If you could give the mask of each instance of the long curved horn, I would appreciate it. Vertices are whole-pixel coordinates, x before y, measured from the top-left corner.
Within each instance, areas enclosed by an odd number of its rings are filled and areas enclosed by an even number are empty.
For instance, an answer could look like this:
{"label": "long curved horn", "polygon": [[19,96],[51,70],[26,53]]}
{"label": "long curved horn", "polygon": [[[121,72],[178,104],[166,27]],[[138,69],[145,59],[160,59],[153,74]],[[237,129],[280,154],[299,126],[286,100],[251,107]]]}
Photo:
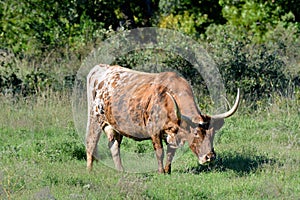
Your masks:
{"label": "long curved horn", "polygon": [[171,99],[174,104],[175,110],[176,115],[179,121],[181,121],[181,116],[182,116],[178,105],[176,101],[172,95],[168,92],[165,93],[168,94],[168,95]]}
{"label": "long curved horn", "polygon": [[213,119],[222,119],[232,116],[236,111],[238,107],[240,100],[240,92],[239,87],[237,91],[237,96],[234,104],[232,108],[228,111],[224,113],[215,115],[212,116]]}

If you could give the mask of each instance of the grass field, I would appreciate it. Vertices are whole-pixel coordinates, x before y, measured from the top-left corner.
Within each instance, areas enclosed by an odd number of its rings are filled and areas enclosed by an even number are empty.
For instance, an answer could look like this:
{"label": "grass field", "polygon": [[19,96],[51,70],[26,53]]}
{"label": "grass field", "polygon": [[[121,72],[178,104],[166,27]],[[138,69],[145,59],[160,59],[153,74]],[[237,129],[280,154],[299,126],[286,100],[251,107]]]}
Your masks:
{"label": "grass field", "polygon": [[0,199],[126,199],[283,199],[300,199],[300,100],[279,98],[266,108],[253,112],[246,112],[242,104],[238,113],[226,121],[225,125],[218,133],[215,139],[215,149],[220,159],[219,164],[211,169],[198,166],[197,161],[193,154],[189,151],[180,157],[173,163],[171,175],[159,175],[155,172],[143,173],[121,173],[104,165],[100,162],[96,163],[92,173],[88,173],[86,169],[84,145],[81,137],[75,132],[71,106],[66,94],[50,94],[51,98],[42,97],[13,102],[7,97],[0,97],[1,112],[0,121]]}

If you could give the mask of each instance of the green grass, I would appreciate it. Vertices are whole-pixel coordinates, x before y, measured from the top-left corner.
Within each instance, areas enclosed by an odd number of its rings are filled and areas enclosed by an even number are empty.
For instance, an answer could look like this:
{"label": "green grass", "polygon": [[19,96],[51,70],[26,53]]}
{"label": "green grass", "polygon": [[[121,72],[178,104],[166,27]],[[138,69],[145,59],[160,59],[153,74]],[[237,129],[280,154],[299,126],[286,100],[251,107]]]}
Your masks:
{"label": "green grass", "polygon": [[[51,94],[51,98],[41,97],[13,102],[8,97],[0,97],[1,110],[0,125],[0,199],[114,199],[271,199],[298,199],[300,195],[300,127],[299,123],[300,119],[299,101],[282,99],[263,111],[251,112],[247,114],[241,111],[231,118],[227,120],[225,125],[215,138],[215,149],[219,157],[218,165],[211,168],[199,167],[196,158],[189,150],[181,156],[173,163],[171,175],[159,175],[155,172],[143,173],[120,173],[104,165],[100,162],[96,163],[92,174],[86,171],[85,153],[82,139],[76,132],[74,128],[71,105],[66,95]],[[142,145],[127,139],[124,143],[128,146],[136,143],[137,151],[143,150]]]}

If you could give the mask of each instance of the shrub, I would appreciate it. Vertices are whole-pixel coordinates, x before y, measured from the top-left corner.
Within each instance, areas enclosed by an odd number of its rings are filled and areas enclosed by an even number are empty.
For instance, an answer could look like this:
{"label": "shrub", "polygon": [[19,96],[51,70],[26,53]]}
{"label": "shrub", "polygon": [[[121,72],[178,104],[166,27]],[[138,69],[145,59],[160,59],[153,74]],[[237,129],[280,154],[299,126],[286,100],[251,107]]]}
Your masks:
{"label": "shrub", "polygon": [[240,87],[244,94],[244,98],[249,102],[253,102],[254,103],[263,99],[267,99],[271,96],[273,92],[278,92],[287,96],[287,88],[294,84],[293,80],[297,74],[296,70],[292,73],[290,69],[293,64],[292,59],[299,60],[299,58],[295,53],[291,53],[291,49],[295,52],[299,52],[300,48],[299,43],[299,36],[295,35],[287,40],[286,37],[289,36],[292,30],[297,33],[295,29],[286,29],[279,26],[268,37],[268,42],[260,43],[256,43],[251,37],[247,31],[242,31],[231,25],[224,26],[210,26],[207,32],[209,44],[208,48],[213,55],[215,60],[224,79],[226,86],[231,92],[235,92],[235,87]]}
{"label": "shrub", "polygon": [[[0,93],[5,94],[19,95],[26,96],[30,95],[41,94],[50,90],[57,91],[69,90],[72,89],[74,80],[75,80],[75,75],[73,71],[69,72],[64,72],[61,76],[57,76],[56,72],[53,68],[49,68],[34,63],[37,61],[30,62],[24,59],[23,60],[17,59],[12,57],[11,59],[7,59],[2,62],[0,66]],[[49,65],[54,64],[59,64],[57,63],[48,63]],[[29,66],[33,64],[33,67]]]}
{"label": "shrub", "polygon": [[[96,16],[103,14],[103,16],[108,17],[110,12],[100,7],[104,5],[101,1],[91,2],[87,2],[74,0],[70,1],[65,0],[61,1],[53,0],[49,1],[31,0],[30,1],[24,0],[17,1],[9,0],[0,4],[0,28],[1,32],[0,41],[0,49],[9,49],[19,56],[26,55],[36,56],[48,51],[66,46],[71,50],[75,50],[85,44],[93,38],[98,37],[99,32],[104,26],[109,27],[104,22],[98,21]],[[112,21],[107,18],[108,23]],[[109,8],[110,4],[105,6]]]}

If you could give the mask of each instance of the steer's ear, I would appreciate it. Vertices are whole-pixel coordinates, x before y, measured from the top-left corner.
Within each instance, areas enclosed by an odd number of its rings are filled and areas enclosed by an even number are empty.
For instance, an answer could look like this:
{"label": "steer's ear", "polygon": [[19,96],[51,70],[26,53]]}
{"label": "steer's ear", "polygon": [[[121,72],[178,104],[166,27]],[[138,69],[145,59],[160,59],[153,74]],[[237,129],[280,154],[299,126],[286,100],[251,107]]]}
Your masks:
{"label": "steer's ear", "polygon": [[206,130],[213,128],[215,130],[219,130],[224,124],[224,119],[222,118],[217,118],[217,119],[210,117],[212,116],[205,115],[201,115],[202,120],[200,121],[198,121],[199,127],[200,127]]}
{"label": "steer's ear", "polygon": [[215,129],[213,130],[217,130],[221,129],[221,128],[224,124],[224,119],[220,118],[221,119],[215,119],[213,118],[209,121],[211,121],[211,126]]}

